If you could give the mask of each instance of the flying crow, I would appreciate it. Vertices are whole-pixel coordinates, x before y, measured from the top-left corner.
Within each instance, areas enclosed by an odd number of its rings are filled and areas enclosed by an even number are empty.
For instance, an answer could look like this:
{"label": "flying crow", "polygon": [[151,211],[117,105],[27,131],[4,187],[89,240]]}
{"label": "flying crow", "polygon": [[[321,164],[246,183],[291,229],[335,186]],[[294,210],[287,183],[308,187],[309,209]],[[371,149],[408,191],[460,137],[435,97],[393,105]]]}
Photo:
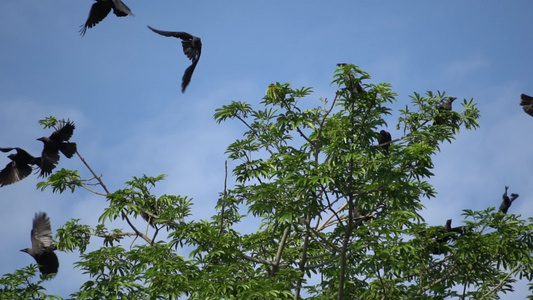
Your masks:
{"label": "flying crow", "polygon": [[32,248],[26,248],[19,251],[25,252],[32,256],[36,261],[39,266],[40,272],[44,275],[50,274],[58,272],[59,262],[54,250],[57,248],[53,245],[50,221],[45,212],[40,212],[35,214],[33,221],[33,227],[31,231],[31,236]]}
{"label": "flying crow", "polygon": [[158,30],[148,26],[148,28],[157,33],[164,36],[169,37],[174,37],[182,39],[183,52],[192,62],[191,66],[186,69],[182,78],[182,93],[185,91],[191,79],[193,73],[199,60],[201,53],[202,43],[200,38],[185,32],[178,32],[164,31]]}
{"label": "flying crow", "polygon": [[129,15],[133,15],[130,9],[120,0],[94,0],[96,1],[92,6],[85,24],[81,25],[80,33],[83,37],[85,35],[87,28],[92,28],[106,17],[112,8],[114,13],[117,17],[123,17]]}
{"label": "flying crow", "polygon": [[14,148],[0,148],[0,151],[5,152],[9,152],[16,149],[16,153],[9,154],[8,156],[11,160],[1,172],[0,170],[0,187],[7,185],[12,184],[21,180],[31,174],[32,170],[31,165],[40,165],[40,159],[34,157],[24,150],[15,146]]}
{"label": "flying crow", "polygon": [[523,94],[521,94],[521,102],[520,104],[525,112],[531,116],[533,116],[533,97]]}
{"label": "flying crow", "polygon": [[44,147],[41,156],[41,160],[40,169],[41,167],[40,177],[44,177],[50,175],[52,171],[56,166],[60,159],[59,152],[60,150],[67,158],[71,158],[76,152],[77,148],[76,143],[68,142],[72,135],[75,128],[75,126],[73,122],[68,121],[64,123],[54,132],[48,137],[42,137],[38,139],[44,143]]}

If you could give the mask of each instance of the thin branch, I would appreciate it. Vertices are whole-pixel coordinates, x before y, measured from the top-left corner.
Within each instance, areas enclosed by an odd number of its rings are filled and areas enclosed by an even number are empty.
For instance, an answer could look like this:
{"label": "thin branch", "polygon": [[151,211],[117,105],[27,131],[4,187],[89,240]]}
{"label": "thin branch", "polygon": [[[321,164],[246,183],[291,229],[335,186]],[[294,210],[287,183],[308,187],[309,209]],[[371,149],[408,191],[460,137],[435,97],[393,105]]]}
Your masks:
{"label": "thin branch", "polygon": [[135,231],[137,235],[144,239],[146,242],[151,244],[151,239],[146,235],[138,230],[132,223],[127,215],[123,212],[122,211],[122,215],[123,219],[125,219],[129,226]]}
{"label": "thin branch", "polygon": [[225,205],[227,197],[227,179],[228,175],[227,160],[225,160],[225,171],[224,184],[223,197],[221,211],[220,218],[220,222],[219,235],[222,233],[223,229],[224,214],[225,210]]}
{"label": "thin branch", "polygon": [[106,194],[110,194],[110,193],[106,186],[101,179],[101,176],[96,175],[96,174],[85,160],[79,153],[76,149],[76,153],[77,155],[84,164],[89,170],[94,177],[99,183],[102,187],[106,193]]}
{"label": "thin branch", "polygon": [[137,236],[137,234],[132,232],[114,232],[110,234],[104,235],[99,235],[93,232],[90,232],[89,235],[90,235],[103,238],[110,237],[114,238],[112,237],[127,236]]}
{"label": "thin branch", "polygon": [[500,283],[495,286],[489,291],[485,294],[483,295],[481,299],[483,299],[487,297],[501,287],[509,277],[521,267],[521,265],[518,265],[510,271],[500,282]]}
{"label": "thin branch", "polygon": [[267,265],[274,265],[274,262],[266,260],[260,259],[246,255],[243,254],[242,257],[243,259],[254,262]]}
{"label": "thin branch", "polygon": [[377,268],[374,264],[374,266],[376,269],[377,276],[380,282],[381,287],[383,291],[383,298],[381,299],[388,299],[387,294],[387,290],[384,284],[382,277],[380,273],[379,268]]}
{"label": "thin branch", "polygon": [[294,300],[298,300],[300,297],[300,293],[302,285],[303,279],[304,274],[305,276],[305,268],[307,261],[307,251],[309,243],[311,230],[310,225],[310,216],[308,212],[306,215],[306,219],[305,223],[306,229],[305,235],[302,247],[302,257],[299,264],[299,268],[301,272],[300,277],[297,282],[296,285],[294,296]]}
{"label": "thin branch", "polygon": [[275,261],[275,265],[278,266],[281,260],[281,257],[286,244],[287,239],[289,234],[290,228],[290,226],[287,226],[284,231],[283,234],[281,241],[280,241],[276,256]]}
{"label": "thin branch", "polygon": [[94,194],[106,197],[107,195],[107,194],[99,192],[96,191],[92,189],[87,187],[85,184],[80,184],[82,185],[78,185],[81,187],[92,193],[94,193]]}

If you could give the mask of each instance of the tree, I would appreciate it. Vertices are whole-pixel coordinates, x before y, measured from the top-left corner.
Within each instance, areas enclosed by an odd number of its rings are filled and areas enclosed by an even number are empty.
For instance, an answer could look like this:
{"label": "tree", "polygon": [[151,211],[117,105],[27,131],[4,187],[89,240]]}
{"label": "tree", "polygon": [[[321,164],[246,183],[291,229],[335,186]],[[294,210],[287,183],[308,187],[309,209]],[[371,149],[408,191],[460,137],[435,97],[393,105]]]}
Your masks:
{"label": "tree", "polygon": [[[99,219],[100,224],[94,229],[73,219],[57,231],[57,249],[64,251],[80,251],[77,267],[92,276],[72,297],[78,299],[270,299],[441,299],[449,297],[493,299],[501,292],[511,291],[515,276],[531,279],[533,272],[532,220],[522,220],[515,215],[496,212],[494,206],[482,211],[464,210],[464,226],[451,228],[451,220],[444,226],[429,226],[419,214],[423,207],[421,199],[435,197],[435,190],[427,181],[432,175],[432,157],[438,153],[440,143],[451,142],[460,129],[477,129],[478,110],[472,100],[462,100],[463,112],[441,111],[438,107],[449,97],[440,92],[412,95],[412,105],[403,108],[395,128],[404,134],[392,139],[387,153],[379,145],[380,131],[388,128],[385,119],[396,96],[389,85],[367,83],[371,76],[353,65],[343,65],[336,71],[333,82],[339,87],[332,100],[320,99],[320,105],[313,107],[310,88],[293,89],[289,84],[270,84],[258,110],[244,102],[233,102],[215,111],[215,121],[239,120],[246,129],[244,137],[227,146],[228,158],[238,163],[232,172],[237,184],[220,192],[216,214],[210,220],[184,221],[190,214],[191,200],[186,197],[171,195],[156,196],[150,191],[164,175],[135,177],[121,190],[110,192],[102,180],[80,156],[92,174],[91,180],[82,180],[78,171],[60,170],[38,185],[43,189],[51,187],[54,192],[74,191],[80,187],[105,197],[109,204]],[[9,292],[15,289],[30,290],[19,280],[35,274],[19,271],[4,276],[0,281],[3,290]],[[243,234],[236,229],[241,223],[261,221],[256,231]],[[116,218],[125,220],[132,229],[128,232],[108,228]],[[94,238],[103,238],[105,246],[87,254],[86,247]],[[135,227],[130,220],[141,215],[147,222],[146,231]],[[55,126],[54,118],[42,121],[46,127]],[[127,249],[133,239],[140,239],[144,242]],[[349,88],[358,85],[365,92],[355,93]],[[158,235],[161,230],[168,232],[168,239]],[[94,181],[102,191],[90,187]],[[445,118],[447,122],[435,122],[436,118]],[[148,223],[155,228],[148,234]]]}

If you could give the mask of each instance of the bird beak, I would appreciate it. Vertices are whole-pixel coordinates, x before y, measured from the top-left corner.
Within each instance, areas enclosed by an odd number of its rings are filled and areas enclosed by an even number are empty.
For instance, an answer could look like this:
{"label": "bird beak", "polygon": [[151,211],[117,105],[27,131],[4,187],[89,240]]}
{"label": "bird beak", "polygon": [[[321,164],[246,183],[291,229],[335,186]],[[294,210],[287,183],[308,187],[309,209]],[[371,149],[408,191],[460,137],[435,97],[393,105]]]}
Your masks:
{"label": "bird beak", "polygon": [[21,249],[20,252],[26,252],[27,253],[28,252],[27,249]]}

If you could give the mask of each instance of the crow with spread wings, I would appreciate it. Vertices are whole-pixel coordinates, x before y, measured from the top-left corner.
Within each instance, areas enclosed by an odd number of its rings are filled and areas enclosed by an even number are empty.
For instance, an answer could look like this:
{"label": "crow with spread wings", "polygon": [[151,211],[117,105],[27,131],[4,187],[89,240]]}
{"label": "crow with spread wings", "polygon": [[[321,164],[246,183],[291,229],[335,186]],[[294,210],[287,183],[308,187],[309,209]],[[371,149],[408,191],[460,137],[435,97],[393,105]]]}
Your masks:
{"label": "crow with spread wings", "polygon": [[130,9],[120,0],[95,0],[96,2],[92,5],[86,23],[80,26],[82,27],[80,30],[81,37],[85,35],[87,28],[92,28],[106,17],[112,9],[114,13],[117,17],[122,17],[130,15],[133,15]]}
{"label": "crow with spread wings", "polygon": [[185,32],[175,32],[158,30],[149,26],[147,27],[156,33],[168,37],[174,37],[178,38],[182,40],[183,52],[192,62],[191,66],[186,69],[182,78],[182,93],[185,91],[191,79],[193,73],[199,60],[201,53],[202,43],[200,38]]}

